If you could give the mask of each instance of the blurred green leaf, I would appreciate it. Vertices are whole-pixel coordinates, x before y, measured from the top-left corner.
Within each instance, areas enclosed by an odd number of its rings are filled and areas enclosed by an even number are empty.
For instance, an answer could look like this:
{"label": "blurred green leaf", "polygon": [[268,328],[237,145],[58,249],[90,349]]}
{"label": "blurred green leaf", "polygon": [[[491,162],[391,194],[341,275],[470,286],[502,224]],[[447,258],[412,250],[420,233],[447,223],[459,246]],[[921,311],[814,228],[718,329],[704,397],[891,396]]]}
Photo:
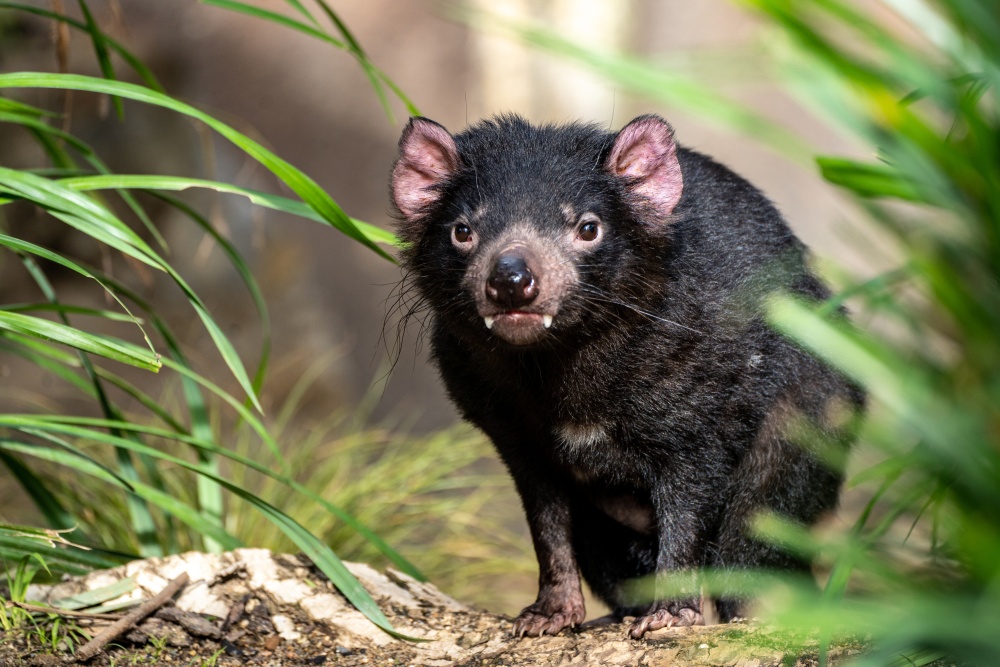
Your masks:
{"label": "blurred green leaf", "polygon": [[884,165],[867,164],[840,158],[821,158],[816,159],[824,178],[834,184],[848,188],[863,197],[884,197],[900,199],[908,201],[929,203],[922,192],[916,185],[907,182],[891,167]]}
{"label": "blurred green leaf", "polygon": [[573,61],[640,95],[715,122],[729,130],[757,137],[790,159],[803,163],[811,159],[811,153],[804,140],[784,126],[774,122],[747,108],[737,104],[703,83],[689,78],[677,72],[670,71],[637,57],[614,53],[598,51],[587,45],[562,36],[543,26],[514,21],[489,12],[483,12],[464,5],[453,5],[449,8],[459,18],[478,29],[512,38],[559,57]]}

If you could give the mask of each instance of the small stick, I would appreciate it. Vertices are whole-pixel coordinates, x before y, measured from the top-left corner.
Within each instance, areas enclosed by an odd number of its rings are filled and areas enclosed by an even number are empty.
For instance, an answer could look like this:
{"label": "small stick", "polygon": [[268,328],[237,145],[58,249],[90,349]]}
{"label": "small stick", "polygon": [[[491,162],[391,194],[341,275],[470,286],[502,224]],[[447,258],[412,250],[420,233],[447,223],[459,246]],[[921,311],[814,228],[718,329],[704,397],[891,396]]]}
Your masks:
{"label": "small stick", "polygon": [[169,600],[182,588],[187,584],[190,576],[185,572],[169,582],[165,588],[155,596],[143,603],[133,611],[121,618],[81,647],[74,656],[77,662],[85,662],[93,657],[102,650],[105,645],[119,637]]}
{"label": "small stick", "polygon": [[7,601],[7,606],[20,608],[30,612],[51,614],[60,616],[106,620],[117,620],[122,618],[122,614],[85,612],[70,610],[15,601]]}
{"label": "small stick", "polygon": [[243,598],[238,601],[230,608],[229,612],[220,629],[222,633],[227,633],[231,627],[241,619],[244,613],[247,601],[251,598],[251,594],[247,593]]}

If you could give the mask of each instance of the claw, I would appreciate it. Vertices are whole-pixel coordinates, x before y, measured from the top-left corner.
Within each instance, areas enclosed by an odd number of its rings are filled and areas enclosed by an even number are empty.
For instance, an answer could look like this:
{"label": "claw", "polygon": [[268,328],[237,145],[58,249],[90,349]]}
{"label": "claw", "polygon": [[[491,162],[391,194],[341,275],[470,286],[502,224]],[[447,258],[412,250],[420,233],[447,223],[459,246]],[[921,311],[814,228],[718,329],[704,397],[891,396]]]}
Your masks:
{"label": "claw", "polygon": [[514,623],[512,634],[520,638],[527,636],[557,635],[561,630],[567,627],[575,627],[583,620],[585,612],[582,604],[571,602],[551,611],[537,604],[523,610]]}
{"label": "claw", "polygon": [[698,625],[704,625],[704,620],[703,615],[692,609],[688,608],[681,608],[677,613],[670,621],[670,627],[682,627]]}
{"label": "claw", "polygon": [[644,636],[646,632],[653,631],[667,627],[681,627],[704,624],[703,616],[698,611],[685,607],[678,610],[676,614],[671,614],[666,608],[653,606],[647,614],[635,620],[629,628],[629,636],[634,639],[639,639]]}

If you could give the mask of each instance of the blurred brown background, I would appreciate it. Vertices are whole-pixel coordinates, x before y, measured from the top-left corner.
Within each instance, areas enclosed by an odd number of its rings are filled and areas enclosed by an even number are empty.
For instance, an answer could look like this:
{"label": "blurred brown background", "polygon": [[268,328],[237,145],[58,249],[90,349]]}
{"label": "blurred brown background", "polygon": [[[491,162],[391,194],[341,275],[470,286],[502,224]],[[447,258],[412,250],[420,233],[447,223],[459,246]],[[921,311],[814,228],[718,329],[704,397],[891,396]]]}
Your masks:
{"label": "blurred brown background", "polygon": [[[187,0],[120,0],[90,3],[101,25],[147,62],[169,92],[255,136],[309,174],[353,216],[384,226],[390,225],[385,182],[406,113],[397,103],[395,124],[388,122],[360,69],[349,56],[316,39],[256,19]],[[552,57],[449,20],[438,3],[373,1],[333,3],[373,60],[396,81],[426,115],[455,130],[490,114],[514,110],[536,121],[591,120],[617,128],[639,113],[659,112],[672,121],[682,142],[733,166],[769,194],[818,254],[852,259],[857,249],[843,238],[842,211],[834,193],[819,178],[749,141],[680,113],[649,104]],[[249,255],[271,305],[275,328],[275,364],[266,399],[274,404],[306,367],[332,359],[308,400],[313,412],[358,401],[385,372],[387,353],[379,339],[385,329],[390,345],[395,339],[395,326],[382,327],[398,269],[325,226],[254,210],[241,201],[205,196],[204,201],[228,235]],[[508,16],[534,19],[594,47],[623,50],[705,74],[705,80],[806,135],[826,152],[845,152],[838,139],[762,76],[752,63],[763,37],[754,18],[723,0],[661,0],[486,3],[481,7]],[[119,123],[112,112],[100,121],[85,111],[107,101],[78,94],[73,101],[72,130],[103,148],[105,158],[117,171],[203,176],[274,191],[274,181],[222,141],[208,139],[190,123],[149,107],[127,103],[128,123]],[[249,354],[256,340],[251,305],[217,250],[202,245],[199,234],[166,213],[158,223],[173,244],[182,268]],[[376,417],[390,415],[412,420],[422,430],[449,424],[456,419],[411,331],[376,409]],[[53,30],[45,20],[20,16],[1,33],[0,70],[56,70]],[[73,34],[70,71],[97,73],[91,45],[84,35]],[[9,164],[28,164],[41,156],[17,153],[30,143],[0,133],[0,159]],[[31,93],[27,100],[62,109],[61,93]],[[4,395],[31,385],[31,379],[14,377],[7,363]],[[0,288],[3,301],[17,301],[17,281],[11,276]],[[270,0],[257,5],[284,12],[286,3]]]}

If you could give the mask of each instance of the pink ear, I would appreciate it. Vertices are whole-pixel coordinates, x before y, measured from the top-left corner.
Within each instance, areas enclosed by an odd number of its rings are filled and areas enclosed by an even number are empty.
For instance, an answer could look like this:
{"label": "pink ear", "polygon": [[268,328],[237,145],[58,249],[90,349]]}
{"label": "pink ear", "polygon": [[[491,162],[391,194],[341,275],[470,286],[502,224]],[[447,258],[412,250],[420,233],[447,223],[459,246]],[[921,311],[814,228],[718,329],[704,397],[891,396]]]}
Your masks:
{"label": "pink ear", "polygon": [[604,167],[611,173],[626,180],[631,191],[652,203],[661,215],[670,215],[679,201],[683,190],[683,180],[677,156],[673,130],[667,122],[657,116],[645,115],[634,119],[618,133]]}
{"label": "pink ear", "polygon": [[393,168],[391,179],[391,192],[394,203],[407,220],[418,218],[426,206],[436,201],[441,195],[434,187],[452,175],[458,167],[459,159],[456,145],[452,137],[444,127],[426,118],[414,117],[409,122],[402,134],[399,144],[399,155]]}

